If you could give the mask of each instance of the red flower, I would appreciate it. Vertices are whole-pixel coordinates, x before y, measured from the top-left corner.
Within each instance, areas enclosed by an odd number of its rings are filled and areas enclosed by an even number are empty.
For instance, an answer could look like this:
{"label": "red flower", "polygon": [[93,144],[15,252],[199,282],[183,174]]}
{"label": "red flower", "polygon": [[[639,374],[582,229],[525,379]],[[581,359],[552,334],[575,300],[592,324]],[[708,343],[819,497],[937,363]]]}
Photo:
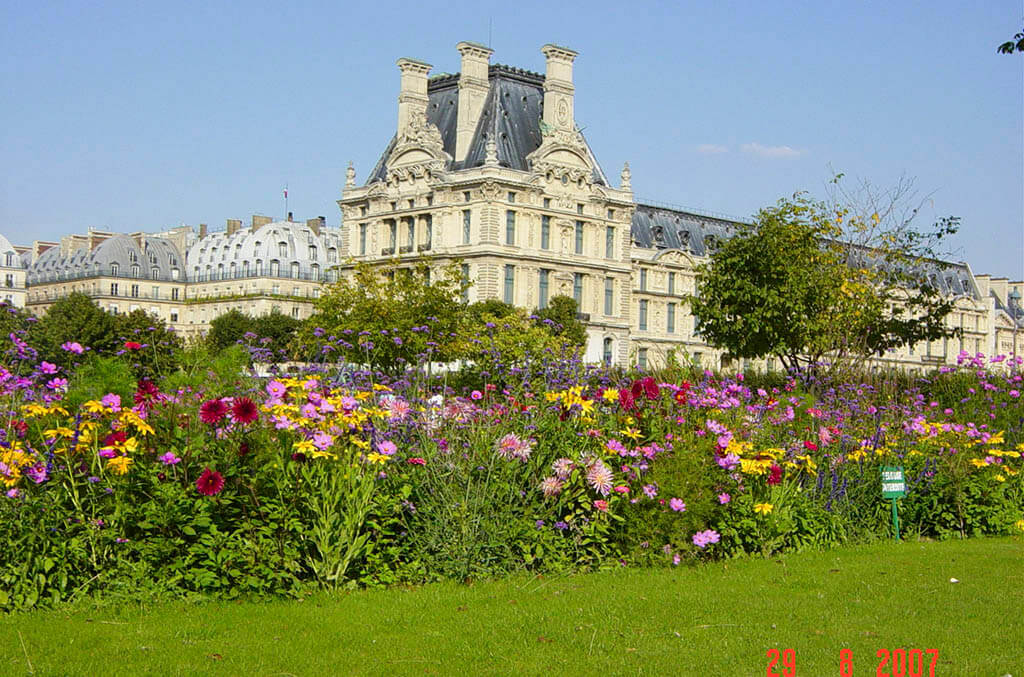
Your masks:
{"label": "red flower", "polygon": [[639,400],[644,393],[644,386],[641,380],[637,380],[632,383],[630,390],[630,393],[634,401]]}
{"label": "red flower", "polygon": [[213,425],[218,423],[224,419],[227,413],[227,406],[221,399],[213,399],[205,402],[201,405],[199,414],[201,420],[205,423]]}
{"label": "red flower", "polygon": [[675,392],[674,397],[675,401],[679,404],[685,404],[688,398],[688,394],[686,390],[679,389]]}
{"label": "red flower", "polygon": [[412,457],[407,459],[407,464],[420,465],[425,465],[425,459],[418,457]]}
{"label": "red flower", "polygon": [[640,381],[645,395],[650,401],[658,398],[660,394],[660,388],[653,377],[646,377]]}
{"label": "red flower", "polygon": [[619,403],[621,408],[625,411],[632,411],[635,407],[635,399],[629,390],[622,389],[619,393]]}
{"label": "red flower", "polygon": [[772,464],[770,467],[770,475],[767,481],[767,485],[776,485],[781,482],[782,474],[782,467],[776,464]]}
{"label": "red flower", "polygon": [[818,451],[818,446],[814,442],[810,441],[803,441],[803,445],[807,451]]}
{"label": "red flower", "polygon": [[127,437],[124,431],[115,431],[106,436],[102,441],[103,446],[110,447],[120,443],[125,443]]}
{"label": "red flower", "polygon": [[126,341],[124,344],[124,348],[131,351],[137,351],[142,349],[142,345],[139,343],[131,341]]}
{"label": "red flower", "polygon": [[196,487],[198,492],[206,496],[212,496],[218,494],[223,490],[224,484],[224,478],[219,472],[211,471],[207,466],[196,482]]}
{"label": "red flower", "polygon": [[137,389],[134,395],[134,400],[135,404],[140,405],[148,404],[152,400],[159,394],[159,389],[150,379],[143,379],[137,382]]}
{"label": "red flower", "polygon": [[258,407],[250,398],[242,397],[234,400],[232,407],[232,416],[235,421],[244,424],[254,423],[259,417]]}
{"label": "red flower", "polygon": [[598,499],[593,502],[594,507],[599,511],[606,512],[608,508],[608,503],[604,500]]}

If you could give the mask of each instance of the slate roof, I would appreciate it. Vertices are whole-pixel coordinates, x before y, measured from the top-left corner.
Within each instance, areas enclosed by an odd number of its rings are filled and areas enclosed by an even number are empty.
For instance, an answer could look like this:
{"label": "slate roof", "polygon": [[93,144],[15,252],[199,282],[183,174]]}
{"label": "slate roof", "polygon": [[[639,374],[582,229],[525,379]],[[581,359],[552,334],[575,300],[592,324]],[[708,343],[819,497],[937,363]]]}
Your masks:
{"label": "slate roof", "polygon": [[[454,171],[483,165],[486,155],[486,141],[489,135],[495,135],[499,166],[528,171],[527,156],[539,147],[542,141],[540,123],[543,113],[543,93],[544,75],[500,64],[490,65],[488,73],[489,89],[466,159],[449,163],[448,170]],[[428,97],[427,120],[438,128],[442,138],[445,152],[455,158],[459,92],[458,88],[459,74],[444,74],[428,80]],[[371,173],[367,183],[386,180],[386,163],[397,139],[393,137]],[[594,167],[593,181],[601,185],[610,185],[588,145],[587,150]]]}
{"label": "slate roof", "polygon": [[[675,209],[642,204],[638,203],[633,215],[631,230],[633,245],[641,248],[665,250],[676,249],[699,256],[709,256],[716,242],[720,243],[740,232],[746,223]],[[943,294],[981,299],[981,295],[966,264],[934,260],[925,262],[914,268],[905,272],[916,277],[927,277]],[[849,264],[873,268],[889,265],[877,253],[867,248],[859,247],[849,255]]]}

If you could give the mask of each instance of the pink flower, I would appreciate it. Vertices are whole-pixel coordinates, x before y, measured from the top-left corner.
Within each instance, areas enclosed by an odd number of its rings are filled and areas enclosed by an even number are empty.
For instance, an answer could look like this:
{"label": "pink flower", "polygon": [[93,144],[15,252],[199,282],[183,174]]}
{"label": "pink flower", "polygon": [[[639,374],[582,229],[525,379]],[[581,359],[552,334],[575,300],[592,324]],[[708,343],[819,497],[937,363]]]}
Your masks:
{"label": "pink flower", "polygon": [[672,561],[674,566],[678,566],[681,561],[681,557],[677,552],[673,557]]}
{"label": "pink flower", "polygon": [[707,530],[695,533],[692,539],[693,543],[698,547],[704,549],[707,545],[719,542],[720,536],[715,530]]}
{"label": "pink flower", "polygon": [[378,452],[385,456],[389,456],[394,455],[397,451],[397,447],[394,442],[388,440],[384,440],[377,443],[377,448]]}
{"label": "pink flower", "polygon": [[421,457],[412,457],[407,459],[407,463],[413,465],[418,465],[422,466],[425,465],[425,459]]}
{"label": "pink flower", "polygon": [[273,398],[279,399],[284,397],[288,391],[285,385],[276,380],[271,380],[266,386],[267,393]]}
{"label": "pink flower", "polygon": [[670,499],[669,504],[670,508],[674,511],[678,512],[682,512],[686,510],[686,506],[684,502],[680,499],[675,497]]}
{"label": "pink flower", "polygon": [[182,460],[172,452],[168,451],[157,458],[161,463],[165,465],[176,465]]}
{"label": "pink flower", "polygon": [[604,500],[598,499],[593,502],[594,507],[599,511],[606,512],[608,508],[608,503]]}
{"label": "pink flower", "polygon": [[77,342],[66,342],[61,345],[62,350],[76,354],[81,354],[84,352],[84,348]]}
{"label": "pink flower", "polygon": [[626,494],[630,491],[628,487],[623,485],[619,485],[614,487],[614,491],[620,494]]}
{"label": "pink flower", "polygon": [[732,497],[727,493],[721,493],[718,497],[719,503],[724,505],[729,503]]}
{"label": "pink flower", "polygon": [[471,393],[471,399],[475,400],[479,400],[482,399],[483,395],[479,390],[473,390]]}
{"label": "pink flower", "polygon": [[196,488],[199,493],[206,496],[212,496],[220,493],[223,489],[225,481],[222,475],[218,471],[213,471],[207,467],[196,481]]}

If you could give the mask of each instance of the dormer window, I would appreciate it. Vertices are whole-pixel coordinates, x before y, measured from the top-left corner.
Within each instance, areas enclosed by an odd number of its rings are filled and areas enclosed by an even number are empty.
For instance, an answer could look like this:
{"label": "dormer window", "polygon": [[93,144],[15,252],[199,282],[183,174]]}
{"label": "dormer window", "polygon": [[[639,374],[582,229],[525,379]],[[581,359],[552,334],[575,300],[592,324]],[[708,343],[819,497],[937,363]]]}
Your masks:
{"label": "dormer window", "polygon": [[288,257],[288,246],[286,242],[278,242],[279,254],[280,257]]}
{"label": "dormer window", "polygon": [[318,251],[316,246],[309,246],[309,258],[312,260],[316,260],[317,258]]}

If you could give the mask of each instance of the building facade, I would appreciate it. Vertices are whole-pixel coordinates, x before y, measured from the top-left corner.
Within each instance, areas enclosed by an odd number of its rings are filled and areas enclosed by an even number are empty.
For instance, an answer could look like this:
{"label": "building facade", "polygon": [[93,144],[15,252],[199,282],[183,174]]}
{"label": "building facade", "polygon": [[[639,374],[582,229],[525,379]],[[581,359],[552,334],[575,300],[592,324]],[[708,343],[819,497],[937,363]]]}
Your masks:
{"label": "building facade", "polygon": [[[524,308],[543,308],[555,294],[575,297],[588,334],[586,360],[656,367],[674,356],[708,366],[775,368],[773,361],[736,365],[703,341],[683,296],[694,291],[696,267],[739,228],[739,222],[715,216],[642,203],[634,198],[628,162],[613,183],[604,172],[575,121],[574,50],[550,44],[540,49],[546,61],[544,74],[491,63],[492,50],[477,43],[461,42],[461,73],[430,77],[431,65],[414,59],[400,58],[396,132],[361,186],[350,164],[339,201],[342,227],[329,229],[323,217],[301,223],[254,216],[249,226],[229,219],[224,230],[180,228],[154,234],[92,231],[19,250],[0,238],[11,296],[38,314],[67,293],[83,291],[112,313],[144,309],[189,337],[206,332],[213,318],[233,308],[256,316],[276,310],[300,319],[307,318],[323,284],[349,272],[355,262],[411,264],[427,256],[439,267],[458,260],[464,277],[472,282],[468,300],[499,299]],[[1023,282],[974,275],[967,264],[936,262],[931,281],[957,302],[947,321],[962,331],[963,337],[917,344],[878,358],[876,365],[918,370],[955,362],[960,351],[1024,355]]]}

